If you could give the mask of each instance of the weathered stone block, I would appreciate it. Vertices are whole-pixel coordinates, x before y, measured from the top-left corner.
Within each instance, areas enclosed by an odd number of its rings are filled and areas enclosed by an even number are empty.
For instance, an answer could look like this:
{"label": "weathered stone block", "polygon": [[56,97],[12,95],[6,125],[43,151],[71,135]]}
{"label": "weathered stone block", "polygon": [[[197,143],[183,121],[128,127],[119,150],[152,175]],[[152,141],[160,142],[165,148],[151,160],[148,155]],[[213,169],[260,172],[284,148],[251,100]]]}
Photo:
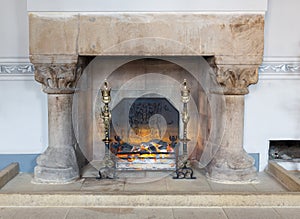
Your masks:
{"label": "weathered stone block", "polygon": [[134,13],[130,14],[126,13],[116,13],[112,14],[100,13],[95,14],[80,14],[80,28],[78,44],[79,54],[84,55],[180,55],[216,55],[218,63],[241,63],[245,62],[251,64],[260,63],[263,51],[264,23],[263,15],[255,14],[226,14],[210,15],[198,13],[158,13]]}
{"label": "weathered stone block", "polygon": [[77,54],[77,47],[78,25],[78,15],[75,14],[61,15],[53,13],[39,14],[29,13],[29,22],[30,28],[29,32],[30,38],[29,37],[30,49],[30,55],[54,54],[58,55],[59,54]]}

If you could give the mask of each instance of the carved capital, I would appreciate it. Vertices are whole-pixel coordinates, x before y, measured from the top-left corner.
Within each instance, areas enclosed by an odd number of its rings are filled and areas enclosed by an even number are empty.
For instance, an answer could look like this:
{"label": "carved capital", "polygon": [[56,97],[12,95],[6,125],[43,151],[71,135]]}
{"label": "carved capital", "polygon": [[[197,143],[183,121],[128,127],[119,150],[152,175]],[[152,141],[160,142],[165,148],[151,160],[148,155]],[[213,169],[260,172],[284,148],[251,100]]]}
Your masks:
{"label": "carved capital", "polygon": [[257,83],[258,79],[258,66],[254,65],[217,65],[215,69],[217,82],[223,87],[224,94],[233,95],[243,95],[249,93],[248,88],[247,88],[249,85]]}
{"label": "carved capital", "polygon": [[54,64],[44,63],[42,64],[35,64],[35,80],[39,82],[43,85],[43,89],[45,93],[56,94],[63,94],[74,93],[77,82],[81,75],[83,70],[83,66],[72,63],[58,63]]}

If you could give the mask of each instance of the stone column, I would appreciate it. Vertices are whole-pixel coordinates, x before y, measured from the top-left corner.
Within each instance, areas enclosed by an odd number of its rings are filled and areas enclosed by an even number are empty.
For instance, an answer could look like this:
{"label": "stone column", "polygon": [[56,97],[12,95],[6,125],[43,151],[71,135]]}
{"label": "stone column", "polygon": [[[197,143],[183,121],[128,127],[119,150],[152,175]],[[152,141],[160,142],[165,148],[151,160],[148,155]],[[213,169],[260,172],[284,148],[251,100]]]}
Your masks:
{"label": "stone column", "polygon": [[79,176],[79,171],[75,151],[76,141],[74,135],[72,123],[72,107],[73,95],[77,81],[81,75],[82,69],[77,67],[76,63],[69,63],[47,64],[35,64],[35,80],[43,84],[43,90],[48,96],[48,147],[44,153],[37,158],[37,165],[34,170],[34,181],[41,183],[67,183],[77,179]]}
{"label": "stone column", "polygon": [[243,147],[244,121],[244,95],[248,93],[247,87],[251,84],[256,83],[258,77],[257,70],[257,66],[245,65],[221,65],[223,66],[217,66],[216,76],[217,74],[217,80],[222,87],[224,92],[226,105],[223,114],[226,122],[224,132],[222,137],[221,144],[216,154],[213,159],[207,167],[207,174],[210,179],[221,182],[250,182],[256,179],[256,170],[254,166],[254,159],[246,153]]}

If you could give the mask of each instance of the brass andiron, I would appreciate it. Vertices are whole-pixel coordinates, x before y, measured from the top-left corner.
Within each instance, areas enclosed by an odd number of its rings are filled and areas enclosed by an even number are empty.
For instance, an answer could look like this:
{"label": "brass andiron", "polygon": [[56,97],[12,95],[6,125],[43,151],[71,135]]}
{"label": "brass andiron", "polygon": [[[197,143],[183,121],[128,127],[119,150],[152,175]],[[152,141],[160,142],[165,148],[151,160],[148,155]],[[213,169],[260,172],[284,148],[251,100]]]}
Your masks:
{"label": "brass andiron", "polygon": [[111,94],[110,96],[111,88],[106,80],[101,88],[102,100],[104,104],[104,105],[101,109],[101,117],[103,121],[104,127],[104,131],[105,135],[103,141],[105,145],[105,148],[104,167],[100,168],[99,173],[99,177],[96,179],[102,179],[106,178],[110,179],[115,178],[115,162],[110,150],[110,145],[111,141],[110,136],[110,129],[111,115],[111,111],[109,107],[109,104],[111,100]]}
{"label": "brass andiron", "polygon": [[197,178],[193,176],[193,171],[191,167],[190,168],[190,163],[188,159],[187,145],[190,140],[187,136],[187,127],[190,117],[188,113],[187,105],[190,100],[190,88],[188,88],[187,82],[185,78],[183,82],[181,85],[181,100],[183,104],[182,120],[183,124],[183,137],[179,140],[182,142],[183,148],[183,154],[177,158],[177,165],[176,176],[172,178],[177,179],[194,179]]}

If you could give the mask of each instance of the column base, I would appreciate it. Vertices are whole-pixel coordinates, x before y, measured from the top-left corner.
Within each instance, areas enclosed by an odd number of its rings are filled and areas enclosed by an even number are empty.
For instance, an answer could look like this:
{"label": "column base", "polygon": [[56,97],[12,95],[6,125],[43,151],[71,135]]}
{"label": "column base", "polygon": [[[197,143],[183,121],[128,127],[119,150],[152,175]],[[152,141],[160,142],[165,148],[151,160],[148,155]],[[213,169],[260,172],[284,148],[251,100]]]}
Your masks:
{"label": "column base", "polygon": [[257,172],[254,166],[254,159],[247,154],[244,150],[235,151],[231,153],[230,151],[224,151],[220,150],[214,158],[206,168],[207,172],[207,178],[213,181],[221,183],[237,183],[235,184],[244,183],[254,183],[257,179]]}
{"label": "column base", "polygon": [[74,169],[70,168],[63,169],[51,168],[46,167],[36,166],[34,170],[34,176],[33,183],[52,184],[64,184],[71,183],[78,179],[80,177],[79,176]]}
{"label": "column base", "polygon": [[33,183],[44,183],[63,184],[72,182],[79,178],[79,170],[74,149],[72,146],[61,148],[49,148],[41,155],[37,159],[37,165],[34,170],[34,176]]}

